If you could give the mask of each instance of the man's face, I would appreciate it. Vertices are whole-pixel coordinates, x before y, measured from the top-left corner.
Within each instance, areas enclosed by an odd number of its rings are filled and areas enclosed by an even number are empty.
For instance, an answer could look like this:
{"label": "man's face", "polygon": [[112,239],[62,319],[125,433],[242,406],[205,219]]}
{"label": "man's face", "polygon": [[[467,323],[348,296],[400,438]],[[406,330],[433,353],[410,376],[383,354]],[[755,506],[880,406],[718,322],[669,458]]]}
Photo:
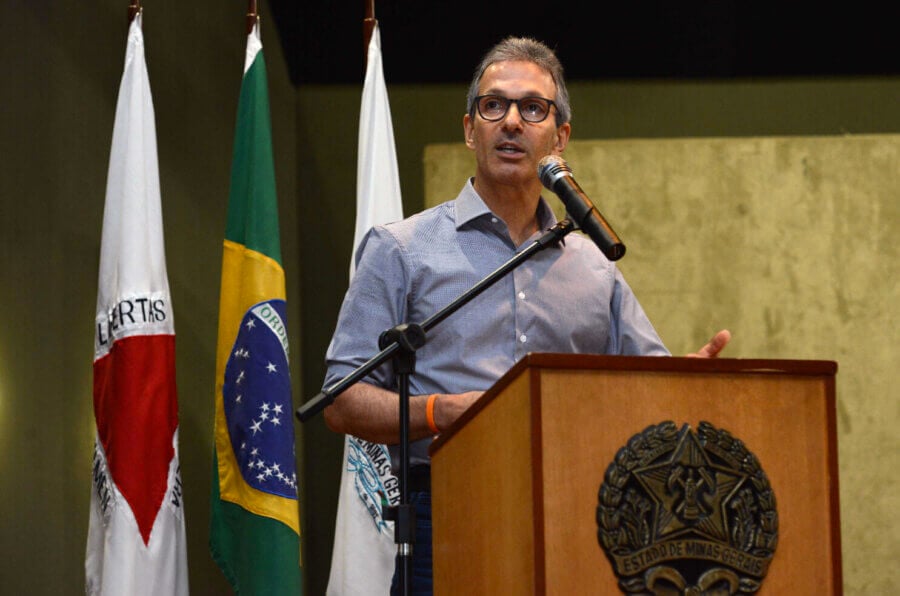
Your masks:
{"label": "man's face", "polygon": [[[477,165],[476,172],[476,183],[485,188],[489,185],[516,185],[529,192],[540,185],[537,175],[537,165],[540,159],[549,154],[560,154],[567,144],[571,126],[567,123],[557,128],[555,106],[546,120],[536,123],[526,121],[522,118],[517,104],[512,104],[504,117],[498,121],[492,122],[484,120],[476,110],[474,116],[466,114],[464,118],[464,129],[467,146],[475,152]],[[480,82],[478,95],[497,95],[516,100],[525,97],[537,96],[549,99],[555,98],[556,87],[550,74],[535,64],[527,61],[505,61],[495,63],[487,68]]]}

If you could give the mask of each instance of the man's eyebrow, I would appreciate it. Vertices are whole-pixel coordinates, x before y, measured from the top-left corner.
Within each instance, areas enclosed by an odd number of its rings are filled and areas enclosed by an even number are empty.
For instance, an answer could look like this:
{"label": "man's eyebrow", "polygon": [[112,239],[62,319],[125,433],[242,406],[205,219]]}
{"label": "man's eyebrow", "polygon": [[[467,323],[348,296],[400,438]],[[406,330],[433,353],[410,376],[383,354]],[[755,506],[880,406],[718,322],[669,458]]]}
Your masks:
{"label": "man's eyebrow", "polygon": [[530,97],[545,97],[541,92],[534,90],[530,90],[523,93],[517,98],[513,98],[506,95],[500,90],[495,88],[491,88],[486,90],[478,95],[495,95],[507,98],[508,99],[516,99]]}

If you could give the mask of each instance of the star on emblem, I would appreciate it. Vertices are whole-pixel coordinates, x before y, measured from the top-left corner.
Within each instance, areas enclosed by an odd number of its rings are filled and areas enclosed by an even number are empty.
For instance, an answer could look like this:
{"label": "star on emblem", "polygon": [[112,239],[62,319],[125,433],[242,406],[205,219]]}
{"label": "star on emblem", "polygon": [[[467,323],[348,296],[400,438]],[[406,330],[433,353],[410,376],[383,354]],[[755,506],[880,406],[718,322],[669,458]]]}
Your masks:
{"label": "star on emblem", "polygon": [[712,463],[697,438],[686,424],[681,431],[679,441],[669,460],[634,470],[634,475],[656,503],[655,534],[658,539],[693,531],[714,540],[728,541],[728,533],[725,506],[746,479],[746,475],[736,473],[728,468]]}

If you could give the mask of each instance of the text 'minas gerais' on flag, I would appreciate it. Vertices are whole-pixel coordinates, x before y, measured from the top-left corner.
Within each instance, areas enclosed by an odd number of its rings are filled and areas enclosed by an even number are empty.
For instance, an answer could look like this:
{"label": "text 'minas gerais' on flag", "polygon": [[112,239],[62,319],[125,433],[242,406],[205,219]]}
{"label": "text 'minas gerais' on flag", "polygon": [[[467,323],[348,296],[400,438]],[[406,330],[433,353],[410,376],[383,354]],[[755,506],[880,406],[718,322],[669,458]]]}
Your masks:
{"label": "text 'minas gerais' on flag", "polygon": [[299,594],[302,588],[300,561],[299,516],[287,331],[285,280],[281,257],[266,70],[258,24],[248,36],[243,78],[239,98],[223,254],[216,366],[214,458],[211,497],[210,549],[213,557],[237,593],[255,595]]}
{"label": "text 'minas gerais' on flag", "polygon": [[175,341],[173,317],[165,260],[154,112],[145,59],[140,14],[130,23],[124,69],[117,100],[104,209],[95,328],[94,379],[93,397],[96,427],[89,529],[86,552],[86,590],[87,594],[122,595],[189,594],[184,517],[178,453],[178,409],[175,375]]}
{"label": "text 'minas gerais' on flag", "polygon": [[[345,439],[345,446],[331,569],[327,591],[328,596],[359,596],[388,593],[393,575],[396,546],[393,536],[393,523],[384,520],[384,501],[397,506],[400,498],[398,481],[391,470],[389,453],[385,445],[367,442],[348,435]],[[357,209],[354,252],[365,234],[372,226],[402,219],[402,205],[398,169],[388,97],[383,72],[379,29],[376,22],[368,47],[367,66],[362,97],[359,130],[357,184]],[[351,257],[350,276],[355,272],[355,259]]]}

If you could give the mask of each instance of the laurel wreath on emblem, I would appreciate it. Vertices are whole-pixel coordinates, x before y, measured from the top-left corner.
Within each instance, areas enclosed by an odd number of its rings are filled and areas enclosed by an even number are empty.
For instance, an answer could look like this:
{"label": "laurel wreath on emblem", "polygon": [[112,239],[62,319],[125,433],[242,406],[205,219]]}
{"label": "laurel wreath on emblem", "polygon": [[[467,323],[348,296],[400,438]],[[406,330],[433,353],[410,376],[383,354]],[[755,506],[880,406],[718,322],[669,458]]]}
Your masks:
{"label": "laurel wreath on emblem", "polygon": [[[743,443],[725,430],[717,429],[707,422],[701,422],[697,432],[700,442],[709,450],[716,452],[721,457],[729,459],[740,466],[741,471],[746,473],[757,492],[758,513],[759,527],[754,527],[752,505],[749,501],[740,498],[733,503],[737,524],[732,524],[732,544],[746,552],[764,555],[771,555],[777,546],[778,536],[778,521],[775,497],[768,480],[755,455],[748,451]],[[746,489],[740,495],[745,495],[750,492]]]}
{"label": "laurel wreath on emblem", "polygon": [[[635,470],[649,465],[675,449],[683,434],[690,431],[688,424],[679,429],[673,421],[666,421],[649,427],[632,437],[625,446],[619,449],[606,471],[598,496],[596,515],[598,541],[609,558],[629,556],[653,544],[654,503],[633,486],[632,475]],[[717,429],[708,422],[700,422],[696,435],[703,449],[746,477],[747,481],[728,502],[728,547],[764,559],[771,559],[778,541],[778,519],[774,494],[756,457],[737,439],[725,430]],[[627,593],[654,594],[654,585],[661,577],[687,594],[702,594],[713,581],[728,580],[730,594],[757,592],[762,578],[742,577],[723,567],[713,567],[702,574],[695,585],[689,585],[674,567],[657,565],[640,574],[626,577],[619,573],[620,587]]]}

